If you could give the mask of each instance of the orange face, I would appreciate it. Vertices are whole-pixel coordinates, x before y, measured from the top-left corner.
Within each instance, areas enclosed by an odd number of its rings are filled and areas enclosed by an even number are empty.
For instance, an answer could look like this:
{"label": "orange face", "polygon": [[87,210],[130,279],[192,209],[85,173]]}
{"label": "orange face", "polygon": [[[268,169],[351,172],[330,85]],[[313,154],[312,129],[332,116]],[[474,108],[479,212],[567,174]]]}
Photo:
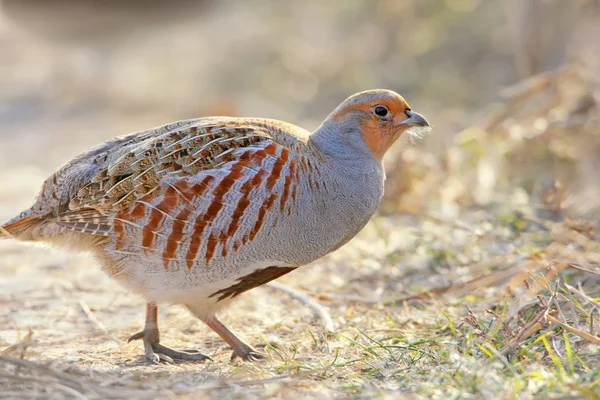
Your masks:
{"label": "orange face", "polygon": [[362,128],[362,133],[365,143],[377,159],[382,159],[385,153],[396,140],[408,129],[414,126],[429,126],[428,122],[420,115],[412,110],[408,104],[400,95],[394,97],[374,98],[364,102],[350,105],[342,109],[332,116],[334,120],[338,121],[345,118],[358,118],[358,122]]}

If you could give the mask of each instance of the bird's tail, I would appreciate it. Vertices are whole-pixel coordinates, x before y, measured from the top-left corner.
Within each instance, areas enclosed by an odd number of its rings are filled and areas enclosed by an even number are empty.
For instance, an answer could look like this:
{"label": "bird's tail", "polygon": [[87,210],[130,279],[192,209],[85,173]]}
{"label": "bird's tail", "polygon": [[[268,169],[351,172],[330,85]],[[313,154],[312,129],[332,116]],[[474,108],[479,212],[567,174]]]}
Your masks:
{"label": "bird's tail", "polygon": [[37,215],[31,215],[31,213],[25,212],[20,215],[12,219],[4,224],[0,226],[0,239],[11,238],[19,237],[24,232],[28,231],[38,223],[40,219]]}
{"label": "bird's tail", "polygon": [[9,238],[13,236],[2,226],[0,226],[0,239],[5,238]]}

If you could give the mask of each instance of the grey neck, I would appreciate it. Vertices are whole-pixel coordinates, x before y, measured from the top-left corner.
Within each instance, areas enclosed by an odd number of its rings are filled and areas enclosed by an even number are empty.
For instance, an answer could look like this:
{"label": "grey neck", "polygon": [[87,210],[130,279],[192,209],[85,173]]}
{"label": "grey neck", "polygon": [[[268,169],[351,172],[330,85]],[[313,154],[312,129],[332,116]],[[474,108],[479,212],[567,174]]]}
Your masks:
{"label": "grey neck", "polygon": [[324,244],[330,242],[328,246],[330,251],[344,244],[358,232],[367,222],[377,209],[383,195],[384,172],[382,163],[374,157],[364,142],[360,132],[355,126],[349,127],[340,132],[340,125],[332,126],[324,124],[311,135],[309,141],[325,158],[326,162],[322,164],[320,169],[324,175],[328,175],[327,179],[328,183],[327,188],[309,196],[314,203],[311,215],[321,223],[325,222],[323,238],[319,241]]}
{"label": "grey neck", "polygon": [[339,162],[349,161],[352,164],[360,163],[375,164],[381,165],[381,162],[375,158],[365,143],[359,128],[355,123],[345,123],[345,121],[332,121],[328,119],[310,135],[309,141],[324,155],[329,158],[335,159]]}

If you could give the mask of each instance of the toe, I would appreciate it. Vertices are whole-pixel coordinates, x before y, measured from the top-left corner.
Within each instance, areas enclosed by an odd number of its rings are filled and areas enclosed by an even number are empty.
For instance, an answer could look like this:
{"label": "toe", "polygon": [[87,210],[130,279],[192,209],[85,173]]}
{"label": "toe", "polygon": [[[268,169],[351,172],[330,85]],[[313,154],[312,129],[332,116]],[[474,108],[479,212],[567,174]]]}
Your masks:
{"label": "toe", "polygon": [[199,351],[195,349],[177,350],[171,348],[160,344],[158,330],[144,330],[133,335],[128,339],[128,343],[135,340],[143,339],[146,358],[154,363],[165,362],[172,363],[176,360],[195,361],[213,360],[210,357],[203,354]]}
{"label": "toe", "polygon": [[160,357],[159,355],[155,353],[150,353],[152,354],[147,354],[146,357],[149,361],[155,364],[158,364],[160,361]]}
{"label": "toe", "polygon": [[259,362],[263,362],[265,359],[265,355],[261,353],[260,353],[253,349],[249,349],[249,350],[241,352],[234,351],[232,354],[231,359],[232,361],[238,358],[242,359],[244,361]]}
{"label": "toe", "polygon": [[132,341],[142,339],[144,338],[144,331],[140,331],[132,335],[128,338],[127,343],[129,343]]}
{"label": "toe", "polygon": [[264,362],[266,359],[265,355],[262,354],[255,351],[248,354],[246,361],[259,362]]}
{"label": "toe", "polygon": [[212,358],[203,354],[196,350],[193,352],[189,352],[182,350],[177,350],[160,344],[152,345],[154,352],[159,354],[164,355],[168,357],[172,360],[197,361],[201,361],[212,360]]}
{"label": "toe", "polygon": [[173,364],[174,362],[174,360],[170,357],[164,354],[160,353],[155,353],[155,355],[157,355],[160,360],[161,361],[162,361]]}
{"label": "toe", "polygon": [[201,351],[197,349],[179,349],[177,350],[183,352],[193,354],[201,353]]}

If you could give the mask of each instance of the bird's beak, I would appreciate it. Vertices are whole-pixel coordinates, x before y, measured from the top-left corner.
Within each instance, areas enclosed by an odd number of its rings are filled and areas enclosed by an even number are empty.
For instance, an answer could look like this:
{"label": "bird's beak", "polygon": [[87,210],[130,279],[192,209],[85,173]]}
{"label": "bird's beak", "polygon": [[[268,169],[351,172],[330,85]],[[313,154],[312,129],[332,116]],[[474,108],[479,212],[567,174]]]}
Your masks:
{"label": "bird's beak", "polygon": [[419,126],[428,127],[429,125],[428,121],[421,115],[411,110],[406,110],[405,114],[409,117],[400,123],[400,125]]}

